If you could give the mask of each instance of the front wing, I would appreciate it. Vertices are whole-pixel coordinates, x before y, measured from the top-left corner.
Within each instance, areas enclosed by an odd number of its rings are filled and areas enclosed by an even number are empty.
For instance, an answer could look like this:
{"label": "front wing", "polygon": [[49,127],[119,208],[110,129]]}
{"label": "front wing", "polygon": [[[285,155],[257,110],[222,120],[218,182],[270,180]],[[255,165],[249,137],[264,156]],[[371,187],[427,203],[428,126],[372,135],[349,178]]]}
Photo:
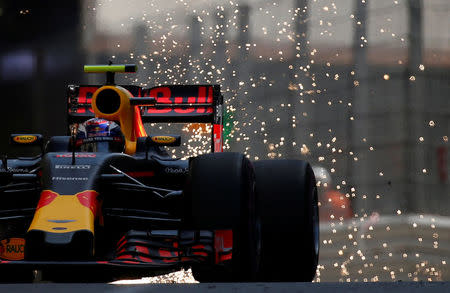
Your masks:
{"label": "front wing", "polygon": [[189,267],[196,264],[213,265],[225,265],[232,260],[232,230],[224,230],[209,231],[163,230],[139,231],[131,230],[118,241],[115,252],[110,260],[82,260],[66,261],[52,260],[48,261],[8,260],[0,260],[0,277],[6,272],[10,273],[22,274],[27,271],[40,270],[53,274],[57,273],[59,277],[70,279],[74,276],[84,279],[114,279],[132,277],[140,277],[163,274]]}

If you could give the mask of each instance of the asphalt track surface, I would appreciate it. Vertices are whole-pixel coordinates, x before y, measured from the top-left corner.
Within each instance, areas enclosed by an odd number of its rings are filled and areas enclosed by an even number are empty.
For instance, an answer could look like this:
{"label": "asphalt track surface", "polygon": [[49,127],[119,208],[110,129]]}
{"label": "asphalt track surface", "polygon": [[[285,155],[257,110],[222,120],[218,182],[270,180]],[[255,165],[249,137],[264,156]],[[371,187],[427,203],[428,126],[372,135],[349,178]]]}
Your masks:
{"label": "asphalt track surface", "polygon": [[230,292],[237,293],[254,293],[291,292],[306,293],[310,292],[319,293],[350,292],[359,292],[370,293],[381,292],[385,293],[390,292],[402,293],[437,292],[441,293],[446,292],[450,292],[450,282],[394,282],[388,283],[380,282],[378,283],[228,283],[226,284],[222,283],[212,284],[208,283],[200,284],[154,284],[132,285],[93,284],[51,283],[17,284],[4,284],[0,285],[0,292],[6,292],[10,293],[19,292],[81,292],[85,293],[96,292],[114,292],[139,293],[143,292],[150,293],[203,293],[207,292],[214,293]]}

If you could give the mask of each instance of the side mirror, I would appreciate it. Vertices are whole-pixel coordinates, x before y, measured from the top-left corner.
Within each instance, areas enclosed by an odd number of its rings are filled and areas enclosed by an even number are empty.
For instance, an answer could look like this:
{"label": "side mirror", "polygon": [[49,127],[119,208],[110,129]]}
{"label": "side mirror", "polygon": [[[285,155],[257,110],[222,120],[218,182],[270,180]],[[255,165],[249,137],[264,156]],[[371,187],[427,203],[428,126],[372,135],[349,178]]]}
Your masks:
{"label": "side mirror", "polygon": [[181,136],[179,135],[150,135],[152,136],[148,136],[146,140],[146,144],[149,146],[180,146],[181,144]]}
{"label": "side mirror", "polygon": [[146,158],[148,159],[148,152],[150,147],[153,146],[170,146],[174,147],[182,145],[181,144],[181,136],[179,135],[150,135],[152,136],[143,137],[139,137],[137,140],[136,152],[141,153],[145,153]]}
{"label": "side mirror", "polygon": [[12,145],[23,146],[36,146],[40,147],[41,153],[42,156],[44,149],[44,145],[43,136],[40,134],[11,134],[10,137],[10,142]]}

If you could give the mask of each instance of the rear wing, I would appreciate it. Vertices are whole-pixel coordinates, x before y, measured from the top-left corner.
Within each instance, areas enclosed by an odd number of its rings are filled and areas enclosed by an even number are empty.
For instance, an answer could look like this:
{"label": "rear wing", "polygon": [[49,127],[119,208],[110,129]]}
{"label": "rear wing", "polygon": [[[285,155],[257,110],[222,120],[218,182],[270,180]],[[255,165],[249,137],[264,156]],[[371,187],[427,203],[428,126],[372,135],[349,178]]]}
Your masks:
{"label": "rear wing", "polygon": [[212,123],[217,124],[222,122],[218,120],[222,115],[222,111],[221,107],[223,103],[223,98],[221,94],[219,85],[173,85],[169,86],[162,86],[146,89],[142,89],[142,97],[154,97],[157,101],[154,106],[141,106],[141,115],[143,123],[150,122],[195,122]]}
{"label": "rear wing", "polygon": [[[217,152],[222,150],[222,137],[223,123],[222,119],[223,107],[223,97],[220,92],[220,85],[171,85],[159,86],[151,88],[142,88],[138,86],[128,85],[120,85],[129,91],[135,98],[144,97],[150,97],[155,98],[156,102],[154,105],[136,106],[139,110],[141,118],[143,123],[165,122],[196,123],[208,123],[213,124],[213,142],[212,151]],[[91,102],[94,92],[102,85],[69,85],[67,91],[67,104],[68,124],[79,123],[94,117]]]}

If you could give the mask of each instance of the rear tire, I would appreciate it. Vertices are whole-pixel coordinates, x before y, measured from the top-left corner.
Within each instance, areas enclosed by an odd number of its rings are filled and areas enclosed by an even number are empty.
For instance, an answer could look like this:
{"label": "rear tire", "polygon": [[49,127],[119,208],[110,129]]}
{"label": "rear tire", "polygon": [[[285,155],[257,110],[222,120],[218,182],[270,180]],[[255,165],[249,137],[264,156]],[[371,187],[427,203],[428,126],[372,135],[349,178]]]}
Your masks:
{"label": "rear tire", "polygon": [[213,230],[232,229],[233,233],[232,263],[217,265],[210,265],[200,264],[192,267],[194,278],[201,282],[219,282],[250,281],[255,280],[259,268],[260,248],[259,222],[256,213],[255,185],[254,172],[251,162],[244,156],[238,153],[211,153],[191,159],[188,183],[185,193],[190,204],[191,213],[188,217],[188,222],[195,230]]}
{"label": "rear tire", "polygon": [[311,166],[307,162],[298,160],[269,160],[254,162],[259,211],[261,218],[262,246],[260,278],[264,281],[297,282],[313,281],[318,263],[319,239],[318,204],[316,182]]}

